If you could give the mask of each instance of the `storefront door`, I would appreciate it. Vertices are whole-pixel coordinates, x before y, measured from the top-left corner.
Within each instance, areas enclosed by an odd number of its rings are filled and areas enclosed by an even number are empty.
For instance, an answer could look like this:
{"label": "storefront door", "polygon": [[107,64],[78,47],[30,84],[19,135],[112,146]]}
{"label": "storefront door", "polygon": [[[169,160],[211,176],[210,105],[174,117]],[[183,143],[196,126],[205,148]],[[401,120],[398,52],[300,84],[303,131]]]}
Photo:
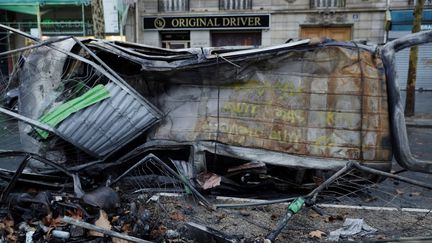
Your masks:
{"label": "storefront door", "polygon": [[190,46],[190,41],[162,41],[162,46],[163,48],[172,49],[176,49],[189,48]]}
{"label": "storefront door", "polygon": [[161,43],[163,48],[174,49],[190,48],[190,34],[187,30],[187,32],[165,32],[161,33]]}
{"label": "storefront door", "polygon": [[308,38],[318,38],[325,37],[340,41],[348,41],[352,39],[352,30],[350,26],[344,27],[331,27],[315,26],[311,27],[307,26],[305,26],[301,28],[301,38],[305,39]]}

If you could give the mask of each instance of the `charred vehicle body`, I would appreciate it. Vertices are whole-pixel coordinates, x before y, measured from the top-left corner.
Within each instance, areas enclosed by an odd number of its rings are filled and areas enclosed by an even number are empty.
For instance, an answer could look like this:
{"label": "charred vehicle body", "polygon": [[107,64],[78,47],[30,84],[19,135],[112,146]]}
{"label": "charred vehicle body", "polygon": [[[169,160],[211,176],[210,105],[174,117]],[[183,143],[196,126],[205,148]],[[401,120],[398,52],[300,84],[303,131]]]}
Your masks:
{"label": "charred vehicle body", "polygon": [[99,159],[98,168],[108,168],[114,164],[126,164],[133,158],[142,157],[151,152],[170,159],[187,161],[192,169],[191,178],[204,171],[212,171],[222,174],[230,172],[228,168],[252,162],[266,164],[273,174],[294,173],[290,177],[297,186],[303,184],[320,171],[332,171],[343,167],[348,159],[385,171],[390,170],[393,156],[404,167],[415,171],[432,172],[431,162],[417,160],[410,153],[394,63],[395,51],[432,41],[432,30],[404,37],[379,47],[362,45],[354,42],[338,42],[329,40],[313,43],[308,39],[276,46],[256,49],[198,48],[171,50],[123,42],[112,42],[91,39],[79,40],[72,38],[53,41],[29,52],[18,76],[21,94],[19,104],[21,137],[27,151],[47,157],[59,163],[71,164]]}

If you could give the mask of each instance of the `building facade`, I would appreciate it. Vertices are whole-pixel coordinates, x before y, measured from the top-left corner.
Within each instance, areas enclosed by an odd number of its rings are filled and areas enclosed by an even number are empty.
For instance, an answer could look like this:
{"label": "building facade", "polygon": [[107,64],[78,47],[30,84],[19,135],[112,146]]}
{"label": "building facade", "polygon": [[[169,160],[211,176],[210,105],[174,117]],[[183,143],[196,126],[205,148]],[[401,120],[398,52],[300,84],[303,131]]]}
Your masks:
{"label": "building facade", "polygon": [[[377,43],[383,43],[385,35],[384,24],[386,10],[388,6],[386,0],[368,0],[364,1],[348,0],[274,0],[270,1],[256,0],[142,0],[137,3],[138,18],[134,22],[139,25],[137,36],[138,42],[155,46],[171,48],[214,46],[240,46],[267,46],[285,43],[290,39],[309,38],[326,36],[338,40],[359,40]],[[133,21],[129,21],[128,39],[132,39]]]}
{"label": "building facade", "polygon": [[[329,37],[336,40],[347,41],[353,40],[373,44],[381,44],[410,33],[412,28],[413,12],[416,0],[273,0],[269,1],[259,0],[137,0],[134,5],[134,11],[129,11],[128,20],[125,27],[127,40],[154,46],[168,48],[180,48],[214,46],[270,46],[284,43],[292,39]],[[419,62],[417,80],[417,89],[432,90],[432,45],[420,46]],[[409,55],[409,49],[398,53],[397,63],[399,72],[398,79],[402,90],[406,85]],[[432,0],[425,0],[425,5],[422,24],[422,30],[432,30]]]}

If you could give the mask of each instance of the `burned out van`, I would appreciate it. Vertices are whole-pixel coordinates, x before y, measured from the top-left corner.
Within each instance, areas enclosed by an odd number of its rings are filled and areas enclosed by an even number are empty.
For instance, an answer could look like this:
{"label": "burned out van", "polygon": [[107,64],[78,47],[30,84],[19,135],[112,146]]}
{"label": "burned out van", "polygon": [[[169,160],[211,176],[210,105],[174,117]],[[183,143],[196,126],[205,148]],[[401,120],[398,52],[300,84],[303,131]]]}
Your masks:
{"label": "burned out van", "polygon": [[21,137],[30,152],[45,155],[62,163],[82,163],[89,160],[99,160],[103,163],[126,163],[130,158],[142,156],[151,152],[170,159],[187,161],[196,173],[211,170],[226,174],[229,168],[252,162],[263,163],[279,174],[295,170],[290,178],[299,184],[314,171],[330,171],[340,168],[349,160],[388,172],[393,156],[404,167],[418,171],[432,172],[431,162],[416,160],[410,153],[395,70],[395,52],[404,48],[432,41],[432,31],[412,35],[390,42],[383,46],[368,46],[353,42],[319,41],[302,40],[265,48],[196,48],[171,50],[123,42],[110,42],[102,40],[69,38],[35,49],[28,54],[19,75],[21,97],[19,110],[21,115],[32,121],[20,124]]}

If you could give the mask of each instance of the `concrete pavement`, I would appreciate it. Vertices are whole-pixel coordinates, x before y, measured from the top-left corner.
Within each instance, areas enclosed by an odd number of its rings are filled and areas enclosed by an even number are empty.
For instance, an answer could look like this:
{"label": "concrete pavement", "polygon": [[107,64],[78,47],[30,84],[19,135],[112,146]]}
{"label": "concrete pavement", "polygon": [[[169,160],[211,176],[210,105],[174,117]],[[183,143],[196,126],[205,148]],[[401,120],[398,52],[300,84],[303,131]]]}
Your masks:
{"label": "concrete pavement", "polygon": [[[411,117],[405,117],[406,125],[409,127],[415,127],[432,128],[432,113],[416,113],[415,116]],[[432,106],[432,102],[431,100],[431,104]]]}

